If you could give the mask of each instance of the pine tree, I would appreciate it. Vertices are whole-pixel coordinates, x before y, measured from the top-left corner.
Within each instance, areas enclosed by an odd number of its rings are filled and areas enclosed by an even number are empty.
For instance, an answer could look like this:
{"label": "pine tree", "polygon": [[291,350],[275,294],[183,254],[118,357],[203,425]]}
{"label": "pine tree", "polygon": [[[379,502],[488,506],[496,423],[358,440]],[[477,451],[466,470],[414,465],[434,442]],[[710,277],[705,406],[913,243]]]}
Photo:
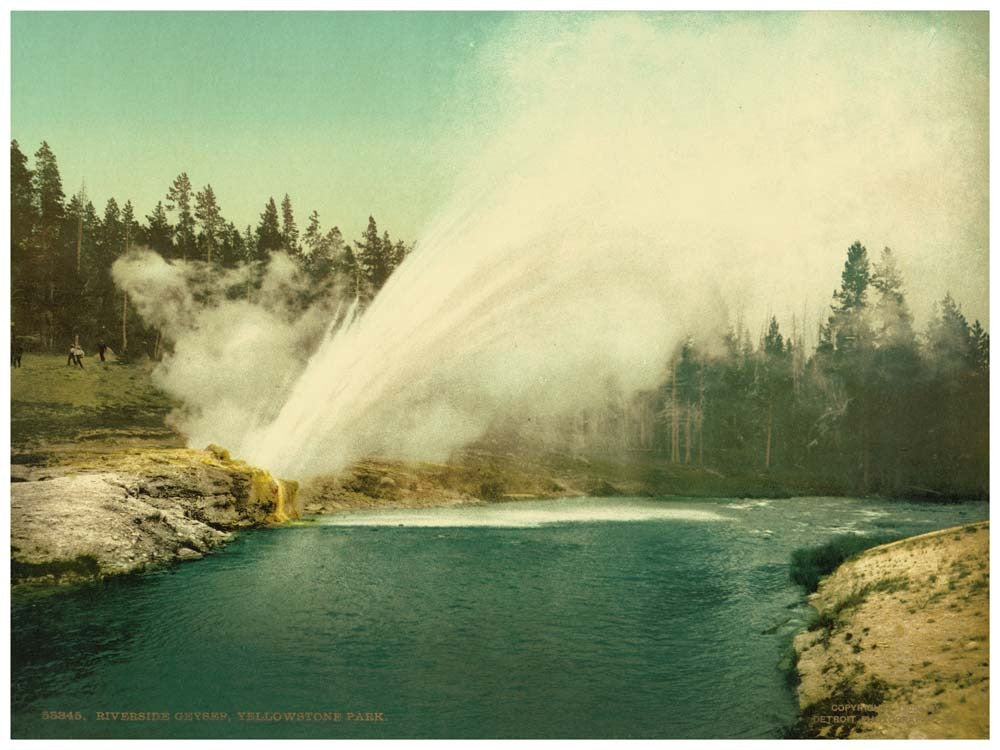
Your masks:
{"label": "pine tree", "polygon": [[825,331],[821,331],[821,339],[825,348],[837,350],[862,348],[869,344],[871,336],[869,324],[866,313],[867,291],[871,281],[871,273],[867,250],[860,242],[856,241],[849,248],[842,275],[841,288],[833,293],[834,303]]}
{"label": "pine tree", "polygon": [[110,273],[110,268],[115,259],[120,256],[125,245],[125,228],[117,202],[113,197],[106,202],[103,219],[100,225],[99,239],[96,245],[97,254],[88,263],[88,301],[91,312],[91,331],[104,330],[115,323],[118,307],[115,302],[115,289]]}
{"label": "pine tree", "polygon": [[256,243],[256,237],[250,225],[247,225],[242,236],[242,242],[245,254],[241,260],[244,264],[250,262],[257,256]]}
{"label": "pine tree", "polygon": [[135,218],[134,208],[130,200],[127,200],[125,205],[122,210],[122,222],[124,234],[124,243],[122,251],[127,251],[135,241],[138,227]]}
{"label": "pine tree", "polygon": [[28,167],[27,157],[21,152],[17,140],[12,140],[11,145],[11,170],[10,174],[11,202],[11,249],[20,252],[26,251],[26,245],[30,238],[35,220],[35,213],[33,187],[33,173]]}
{"label": "pine tree", "polygon": [[921,380],[923,367],[919,354],[911,316],[904,296],[902,275],[892,251],[887,246],[873,268],[871,283],[877,294],[871,310],[875,351],[866,379],[865,392],[868,425],[873,436],[872,445],[874,470],[873,481],[877,488],[899,492],[902,488],[904,475],[909,470],[904,465],[915,449],[913,436],[920,430],[908,405],[915,399],[915,384]]}
{"label": "pine tree", "polygon": [[44,140],[35,155],[35,167],[32,179],[34,206],[36,216],[35,235],[33,239],[39,272],[36,293],[44,322],[48,349],[52,348],[57,331],[57,320],[60,312],[57,308],[57,291],[61,278],[59,259],[60,230],[65,216],[64,195],[56,157]]}
{"label": "pine tree", "polygon": [[[130,200],[127,200],[122,212],[122,240],[119,256],[129,251],[136,240],[139,228],[135,220],[134,209]],[[127,348],[127,324],[129,317],[129,302],[127,290],[122,290],[121,296],[120,319],[123,343]],[[100,337],[105,344],[111,340],[108,325],[102,322]],[[158,350],[162,334],[157,330],[156,343],[152,353],[154,357],[158,357]],[[115,308],[118,308],[114,287],[111,291],[111,298]]]}
{"label": "pine tree", "polygon": [[109,261],[119,253],[124,241],[124,226],[121,219],[121,211],[114,197],[108,199],[105,207],[102,227],[103,231],[100,246],[104,256],[101,260]]}
{"label": "pine tree", "polygon": [[936,314],[928,329],[929,352],[935,365],[939,371],[957,371],[975,360],[971,330],[966,318],[949,292],[943,299],[936,307]]}
{"label": "pine tree", "polygon": [[871,278],[867,250],[859,241],[855,241],[848,249],[848,255],[842,275],[841,289],[834,293],[834,298],[839,301],[839,306],[835,306],[835,311],[846,311],[860,308],[865,305],[867,291]]}
{"label": "pine tree", "polygon": [[384,262],[387,270],[386,275],[386,281],[395,268],[394,259],[394,246],[388,231],[384,231],[380,243],[380,251],[384,259]]}
{"label": "pine tree", "polygon": [[[314,266],[314,275],[319,280],[323,280],[331,274],[337,271],[338,266],[344,258],[345,253],[351,251],[346,247],[340,228],[334,225],[324,236],[322,244],[323,256],[319,258]],[[344,266],[347,274],[353,277],[357,263],[353,261]]]}
{"label": "pine tree", "polygon": [[871,278],[871,285],[878,291],[878,298],[874,304],[873,319],[875,341],[877,346],[914,346],[916,342],[912,324],[912,318],[905,301],[902,276],[894,255],[889,247],[884,247],[879,262],[874,266]]}
{"label": "pine tree", "polygon": [[410,249],[401,239],[395,243],[392,250],[391,263],[393,269],[397,268],[403,261],[410,252]]}
{"label": "pine tree", "polygon": [[354,251],[350,245],[345,245],[344,250],[335,266],[337,272],[347,283],[351,296],[359,299],[366,293],[367,285],[362,268]]}
{"label": "pine tree", "polygon": [[934,415],[928,415],[926,432],[934,447],[930,457],[939,481],[952,486],[960,485],[966,476],[987,473],[988,469],[976,468],[986,460],[977,461],[975,457],[988,455],[987,441],[981,441],[977,449],[978,436],[988,432],[988,418],[984,406],[988,401],[988,378],[982,378],[976,366],[979,355],[972,328],[951,294],[947,293],[936,309],[927,333],[929,365],[933,376],[928,403],[933,404]]}
{"label": "pine tree", "polygon": [[256,261],[266,261],[270,253],[281,249],[283,240],[279,223],[277,207],[272,196],[265,207],[264,211],[260,216],[260,222],[256,230],[256,242],[252,259]]}
{"label": "pine tree", "polygon": [[304,246],[305,254],[303,258],[304,267],[314,287],[318,289],[324,285],[335,271],[335,265],[343,249],[343,239],[338,227],[333,227],[326,234],[322,234],[318,212],[313,211],[310,217],[306,232],[304,236]]}
{"label": "pine tree", "polygon": [[776,318],[772,316],[762,343],[762,362],[758,372],[759,385],[758,391],[766,410],[766,430],[764,456],[764,468],[769,469],[774,462],[775,434],[777,424],[784,421],[782,417],[781,400],[790,391],[791,371],[791,347],[786,347]]}
{"label": "pine tree", "polygon": [[[83,309],[85,300],[89,300],[88,291],[97,254],[96,247],[99,231],[96,213],[88,210],[92,205],[86,198],[85,188],[81,187],[80,191],[73,195],[65,206],[64,222],[61,232],[62,239],[58,265],[62,281],[61,285],[65,290],[59,305],[64,308],[62,318],[70,320],[70,326],[77,332],[83,318],[91,312]],[[72,315],[67,314],[72,309]]]}
{"label": "pine tree", "polygon": [[981,372],[988,374],[989,368],[989,335],[982,327],[978,318],[974,323],[971,330],[972,345],[975,368]]}
{"label": "pine tree", "polygon": [[215,256],[217,247],[221,240],[221,236],[225,228],[225,223],[221,215],[221,211],[210,183],[202,190],[196,194],[195,217],[201,225],[201,233],[200,238],[205,250],[205,259],[207,263],[219,262],[219,258]]}
{"label": "pine tree", "polygon": [[299,233],[295,221],[291,201],[287,192],[284,196],[281,207],[282,217],[282,224],[281,235],[282,243],[281,248],[292,257],[298,257],[301,253],[301,248],[299,242]]}
{"label": "pine tree", "polygon": [[679,360],[676,364],[675,375],[677,383],[678,413],[675,425],[675,437],[678,441],[678,453],[681,440],[681,428],[683,425],[683,463],[688,464],[692,463],[694,446],[694,431],[699,420],[698,407],[700,400],[700,381],[701,367],[693,340],[689,339],[683,343]]}
{"label": "pine tree", "polygon": [[868,492],[870,488],[872,459],[872,437],[877,420],[869,406],[873,395],[870,385],[874,362],[874,338],[868,300],[868,290],[872,283],[872,274],[866,248],[857,240],[849,247],[841,278],[841,288],[833,293],[832,313],[820,335],[819,370],[827,380],[827,387],[836,406],[827,413],[836,414],[838,439],[840,458],[845,462],[841,469],[853,482],[855,491]]}
{"label": "pine tree", "polygon": [[180,254],[181,258],[185,260],[194,256],[195,248],[195,221],[192,211],[192,186],[186,172],[182,172],[173,182],[167,193],[167,211],[177,212],[177,222],[175,226],[176,247]]}
{"label": "pine tree", "polygon": [[367,228],[360,241],[355,243],[357,250],[356,254],[361,270],[375,292],[382,287],[391,272],[388,255],[379,234],[375,219],[370,215]]}
{"label": "pine tree", "polygon": [[158,202],[154,208],[152,214],[146,216],[146,227],[140,228],[139,233],[140,241],[165,258],[171,258],[175,256],[173,240],[175,232],[169,221],[162,202]]}
{"label": "pine tree", "polygon": [[[252,298],[252,292],[255,286],[256,274],[255,268],[259,261],[262,255],[258,246],[258,235],[254,233],[250,225],[247,225],[243,236],[243,243],[246,255],[244,260],[246,264],[247,279],[246,284],[245,295],[248,301]],[[268,205],[274,207],[273,198]],[[276,209],[275,211],[275,227],[276,225]]]}
{"label": "pine tree", "polygon": [[55,156],[46,142],[44,141],[35,155],[36,164],[33,176],[33,185],[36,202],[35,207],[40,225],[44,227],[48,227],[58,223],[64,216],[64,196],[61,179]]}
{"label": "pine tree", "polygon": [[220,251],[220,262],[223,267],[228,268],[234,268],[241,264],[246,262],[246,250],[243,237],[238,229],[233,222],[228,222],[222,234],[222,241]]}
{"label": "pine tree", "polygon": [[33,173],[28,167],[27,157],[21,152],[18,142],[11,141],[10,205],[11,213],[10,240],[11,264],[12,322],[26,329],[32,322],[32,304],[31,293],[34,288],[36,279],[33,271],[31,242],[35,231],[36,219],[32,177]]}
{"label": "pine tree", "polygon": [[309,222],[303,238],[303,244],[305,253],[307,258],[313,255],[322,240],[322,236],[318,213],[315,209],[309,216]]}

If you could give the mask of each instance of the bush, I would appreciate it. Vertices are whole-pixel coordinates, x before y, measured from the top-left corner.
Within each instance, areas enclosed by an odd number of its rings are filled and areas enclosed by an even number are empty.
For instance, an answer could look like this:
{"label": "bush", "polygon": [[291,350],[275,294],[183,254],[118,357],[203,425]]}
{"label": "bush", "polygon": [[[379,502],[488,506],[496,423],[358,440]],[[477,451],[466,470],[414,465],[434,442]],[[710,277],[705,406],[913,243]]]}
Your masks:
{"label": "bush", "polygon": [[821,578],[833,572],[842,562],[863,551],[901,538],[900,536],[886,535],[865,536],[854,534],[848,534],[835,537],[825,544],[815,547],[800,548],[793,551],[791,558],[790,577],[792,582],[801,585],[810,593],[816,591]]}
{"label": "bush", "polygon": [[489,480],[480,484],[479,493],[480,499],[491,502],[499,501],[504,498],[505,488],[502,482],[498,480]]}

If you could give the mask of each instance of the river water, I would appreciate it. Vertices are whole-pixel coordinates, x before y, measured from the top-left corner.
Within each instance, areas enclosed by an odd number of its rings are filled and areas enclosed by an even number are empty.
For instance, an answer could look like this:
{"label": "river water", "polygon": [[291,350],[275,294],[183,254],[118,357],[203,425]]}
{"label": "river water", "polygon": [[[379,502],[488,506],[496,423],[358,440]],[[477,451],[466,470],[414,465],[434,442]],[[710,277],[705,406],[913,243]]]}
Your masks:
{"label": "river water", "polygon": [[[778,736],[796,717],[796,702],[784,669],[793,636],[810,616],[802,590],[788,581],[790,552],[846,532],[910,535],[989,517],[986,503],[947,505],[834,498],[796,498],[779,500],[579,499],[519,502],[480,507],[345,514],[317,519],[315,523],[248,532],[206,559],[149,574],[53,593],[15,594],[12,603],[12,732],[14,737],[384,737],[745,738]],[[169,720],[102,720],[97,713],[156,712]],[[79,712],[80,719],[53,719],[42,712]],[[184,712],[217,713],[199,719]]]}

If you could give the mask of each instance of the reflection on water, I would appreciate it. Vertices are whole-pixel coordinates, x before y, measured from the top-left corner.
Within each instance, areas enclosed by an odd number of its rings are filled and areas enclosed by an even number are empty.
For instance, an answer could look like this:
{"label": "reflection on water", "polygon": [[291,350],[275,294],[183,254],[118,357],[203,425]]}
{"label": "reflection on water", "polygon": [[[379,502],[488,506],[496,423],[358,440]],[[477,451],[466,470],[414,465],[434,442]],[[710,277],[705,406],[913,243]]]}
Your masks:
{"label": "reflection on water", "polygon": [[[822,542],[845,527],[864,532],[913,534],[987,517],[987,505],[942,506],[843,499],[813,498],[763,501],[684,501],[593,499],[513,503],[475,508],[343,514],[315,524],[249,532],[205,560],[142,577],[50,595],[16,596],[13,603],[12,723],[14,736],[145,737],[764,737],[777,735],[795,716],[795,700],[778,665],[809,614],[801,590],[788,582],[788,558],[795,547]],[[110,722],[93,720],[96,711],[225,711],[229,721]],[[382,712],[386,722],[239,721],[238,712]],[[84,722],[42,721],[42,710],[80,710],[92,717]]]}

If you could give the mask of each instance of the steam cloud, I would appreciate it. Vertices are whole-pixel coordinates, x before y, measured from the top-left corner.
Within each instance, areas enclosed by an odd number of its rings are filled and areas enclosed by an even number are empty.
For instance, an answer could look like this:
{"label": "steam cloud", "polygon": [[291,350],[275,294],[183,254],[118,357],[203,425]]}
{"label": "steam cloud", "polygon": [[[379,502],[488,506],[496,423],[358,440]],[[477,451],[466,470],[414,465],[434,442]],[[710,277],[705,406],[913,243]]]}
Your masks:
{"label": "steam cloud", "polygon": [[171,417],[193,445],[201,447],[213,442],[226,446],[238,446],[243,435],[274,418],[310,353],[331,322],[339,319],[337,312],[322,304],[298,313],[291,299],[304,282],[294,262],[281,252],[274,255],[264,271],[261,287],[249,302],[245,295],[248,271],[246,266],[220,275],[210,272],[199,262],[167,261],[151,250],[139,248],[115,262],[111,271],[116,284],[129,292],[130,299],[143,319],[160,330],[165,340],[173,343],[173,350],[153,372],[155,384],[184,403]]}
{"label": "steam cloud", "polygon": [[[453,195],[363,316],[331,330],[332,309],[316,309],[297,319],[282,300],[296,283],[290,260],[276,257],[255,303],[227,299],[220,288],[199,289],[191,266],[167,263],[147,253],[121,260],[114,271],[146,319],[167,329],[177,348],[156,374],[159,384],[188,404],[180,425],[196,444],[214,441],[282,475],[301,478],[334,470],[363,455],[441,459],[508,415],[560,414],[600,402],[610,380],[628,392],[655,384],[670,353],[688,333],[712,343],[728,322],[727,299],[754,307],[773,299],[817,306],[828,301],[846,245],[858,237],[898,248],[918,315],[953,268],[986,270],[985,97],[959,34],[937,38],[930,28],[875,16],[814,15],[762,18],[673,17],[667,22],[629,15],[567,20],[563,15],[520,21],[481,56],[481,65],[466,83],[470,96],[491,95],[453,138],[476,156],[459,174]],[[939,251],[944,242],[952,253],[946,265]]]}

